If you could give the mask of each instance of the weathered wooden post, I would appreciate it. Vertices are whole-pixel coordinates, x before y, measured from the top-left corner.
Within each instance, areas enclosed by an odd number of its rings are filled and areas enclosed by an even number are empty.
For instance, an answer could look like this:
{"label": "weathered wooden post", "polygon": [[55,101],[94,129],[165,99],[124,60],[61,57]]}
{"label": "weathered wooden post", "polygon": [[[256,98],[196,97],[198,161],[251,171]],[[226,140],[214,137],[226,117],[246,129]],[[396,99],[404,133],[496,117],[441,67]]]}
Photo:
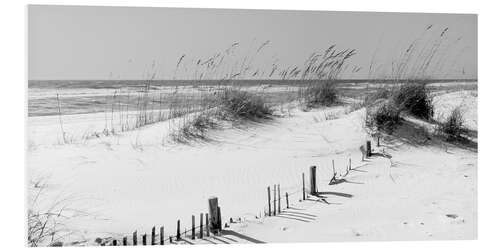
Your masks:
{"label": "weathered wooden post", "polygon": [[315,195],[317,194],[316,177],[316,166],[311,166],[310,169],[310,193],[311,195]]}
{"label": "weathered wooden post", "polygon": [[143,245],[147,245],[147,235],[145,234],[143,234],[142,239],[142,243]]}
{"label": "weathered wooden post", "polygon": [[172,243],[173,243],[173,239],[172,236],[169,236],[169,242]]}
{"label": "weathered wooden post", "polygon": [[202,239],[203,237],[203,213],[200,213],[200,234],[199,238]]}
{"label": "weathered wooden post", "polygon": [[196,216],[192,215],[192,224],[191,235],[191,239],[194,240],[195,238],[195,217]]}
{"label": "weathered wooden post", "polygon": [[218,223],[217,222],[218,226],[217,231],[219,234],[222,232],[222,224],[221,213],[221,209],[219,205],[217,208],[217,217],[218,215],[217,219]]}
{"label": "weathered wooden post", "polygon": [[137,231],[134,231],[133,234],[133,244],[134,246],[137,245]]}
{"label": "weathered wooden post", "polygon": [[281,203],[280,188],[280,184],[278,184],[278,214],[281,213]]}
{"label": "weathered wooden post", "polygon": [[274,185],[273,192],[273,215],[276,216],[276,185]]}
{"label": "weathered wooden post", "polygon": [[371,149],[371,142],[369,139],[366,143],[366,149],[367,157],[371,157],[372,154]]}
{"label": "weathered wooden post", "polygon": [[127,237],[123,237],[122,241],[122,245],[125,246],[129,245],[128,244],[127,239]]}
{"label": "weathered wooden post", "polygon": [[333,176],[337,175],[336,174],[335,166],[334,161],[334,159],[332,159],[332,164]]}
{"label": "weathered wooden post", "polygon": [[160,245],[164,245],[164,226],[161,226],[160,229]]}
{"label": "weathered wooden post", "polygon": [[152,228],[151,239],[151,245],[155,245],[155,238],[156,236],[155,227]]}
{"label": "weathered wooden post", "polygon": [[267,187],[268,199],[268,216],[271,216],[271,199],[270,186]]}
{"label": "weathered wooden post", "polygon": [[303,200],[307,199],[306,198],[305,189],[305,173],[302,173],[302,188]]}
{"label": "weathered wooden post", "polygon": [[287,210],[289,207],[289,203],[288,194],[286,191],[286,204]]}
{"label": "weathered wooden post", "polygon": [[215,235],[220,227],[219,223],[218,206],[218,198],[216,197],[212,197],[210,198],[209,199],[209,206],[210,220],[210,224],[209,226],[211,230]]}
{"label": "weathered wooden post", "polygon": [[380,147],[380,136],[381,135],[377,134],[377,147]]}
{"label": "weathered wooden post", "polygon": [[178,220],[177,223],[177,230],[176,239],[178,242],[181,238],[180,227],[180,220]]}
{"label": "weathered wooden post", "polygon": [[117,246],[117,240],[115,239],[113,239],[112,244],[113,246]]}
{"label": "weathered wooden post", "polygon": [[209,217],[208,213],[205,213],[205,215],[206,221],[205,219],[206,229],[207,237],[211,236],[210,235],[209,219]]}

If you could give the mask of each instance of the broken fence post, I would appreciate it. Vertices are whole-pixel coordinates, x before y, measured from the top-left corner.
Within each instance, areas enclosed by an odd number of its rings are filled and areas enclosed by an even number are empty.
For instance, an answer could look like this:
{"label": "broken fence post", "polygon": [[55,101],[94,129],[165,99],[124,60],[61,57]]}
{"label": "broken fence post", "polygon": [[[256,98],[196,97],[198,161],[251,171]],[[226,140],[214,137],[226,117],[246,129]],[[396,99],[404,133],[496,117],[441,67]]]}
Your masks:
{"label": "broken fence post", "polygon": [[123,237],[122,241],[122,245],[125,246],[129,245],[128,244],[127,241],[127,237]]}
{"label": "broken fence post", "polygon": [[134,231],[133,234],[133,245],[137,245],[137,231]]}
{"label": "broken fence post", "polygon": [[142,243],[143,245],[147,245],[147,236],[145,233],[142,237]]}

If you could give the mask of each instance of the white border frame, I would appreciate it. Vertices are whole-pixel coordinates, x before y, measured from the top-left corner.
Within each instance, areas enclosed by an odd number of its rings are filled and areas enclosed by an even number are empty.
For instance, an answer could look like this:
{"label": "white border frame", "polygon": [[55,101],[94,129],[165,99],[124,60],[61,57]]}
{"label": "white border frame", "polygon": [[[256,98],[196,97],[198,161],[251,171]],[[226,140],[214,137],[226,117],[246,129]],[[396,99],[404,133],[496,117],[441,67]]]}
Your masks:
{"label": "white border frame", "polygon": [[[492,248],[499,245],[497,234],[500,214],[499,196],[495,191],[499,190],[499,165],[495,156],[498,140],[498,114],[500,86],[498,75],[499,45],[500,45],[498,28],[500,9],[494,1],[487,3],[479,1],[425,0],[406,1],[388,0],[365,0],[331,1],[309,0],[305,1],[265,0],[234,1],[228,0],[187,0],[183,1],[133,0],[75,0],[71,1],[53,0],[40,1],[34,0],[4,0],[0,5],[1,28],[0,79],[0,105],[2,117],[0,132],[0,163],[3,172],[0,179],[1,205],[0,235],[2,235],[0,246],[6,249],[16,249],[23,248],[25,243],[24,213],[24,195],[25,180],[24,176],[25,142],[24,137],[27,76],[27,4],[85,5],[104,6],[190,7],[197,8],[281,9],[294,10],[372,11],[385,12],[478,13],[479,35],[479,68],[478,72],[479,92],[479,146],[478,241],[431,241],[409,242],[378,242],[312,243],[245,245],[192,246],[192,248],[211,249],[301,249],[305,247],[313,247],[320,250],[336,248],[344,250],[353,249],[451,249]],[[168,246],[173,249],[183,249],[184,247]]]}

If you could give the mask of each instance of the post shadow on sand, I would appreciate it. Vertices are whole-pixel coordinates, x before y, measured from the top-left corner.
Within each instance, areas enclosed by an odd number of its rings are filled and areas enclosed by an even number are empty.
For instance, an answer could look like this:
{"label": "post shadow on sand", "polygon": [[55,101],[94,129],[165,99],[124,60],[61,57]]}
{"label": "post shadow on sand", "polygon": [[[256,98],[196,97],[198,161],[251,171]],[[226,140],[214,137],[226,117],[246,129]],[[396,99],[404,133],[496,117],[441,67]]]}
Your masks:
{"label": "post shadow on sand", "polygon": [[231,230],[224,230],[224,229],[220,232],[222,232],[222,235],[228,235],[236,237],[253,243],[266,243],[264,242],[259,240],[242,234]]}

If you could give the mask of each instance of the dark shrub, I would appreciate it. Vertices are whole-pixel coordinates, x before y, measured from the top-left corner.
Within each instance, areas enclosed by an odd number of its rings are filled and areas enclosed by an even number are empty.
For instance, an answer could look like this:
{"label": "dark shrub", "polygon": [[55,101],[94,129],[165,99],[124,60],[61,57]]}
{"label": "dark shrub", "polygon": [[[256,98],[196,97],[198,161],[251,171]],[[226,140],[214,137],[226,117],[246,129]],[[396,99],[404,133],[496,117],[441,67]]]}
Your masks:
{"label": "dark shrub", "polygon": [[416,117],[428,120],[432,118],[434,111],[429,91],[424,84],[416,83],[410,83],[406,84],[402,84],[399,88],[395,90],[392,97],[396,105],[400,106],[404,110],[408,112]]}
{"label": "dark shrub", "polygon": [[398,105],[391,101],[386,101],[376,107],[375,107],[373,111],[367,113],[367,117],[366,121],[367,125],[371,127],[375,127],[377,130],[384,131],[391,133],[400,122],[401,120],[400,114],[401,110]]}
{"label": "dark shrub", "polygon": [[445,121],[439,125],[439,131],[446,136],[448,140],[458,140],[462,138],[462,136],[466,131],[465,127],[464,126],[464,121],[462,113],[459,108],[455,108]]}
{"label": "dark shrub", "polygon": [[307,107],[328,106],[334,105],[334,104],[338,103],[338,91],[333,81],[324,81],[320,82],[316,82],[309,85],[300,89],[302,97]]}

